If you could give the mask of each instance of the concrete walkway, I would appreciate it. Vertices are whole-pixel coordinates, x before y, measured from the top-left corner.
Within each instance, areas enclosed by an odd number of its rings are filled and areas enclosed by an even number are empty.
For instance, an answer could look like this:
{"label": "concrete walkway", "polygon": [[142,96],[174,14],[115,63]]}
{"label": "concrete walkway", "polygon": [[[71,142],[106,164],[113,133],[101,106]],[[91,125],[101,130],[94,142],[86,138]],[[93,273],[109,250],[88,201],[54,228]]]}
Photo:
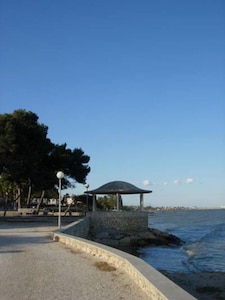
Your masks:
{"label": "concrete walkway", "polygon": [[99,259],[84,253],[75,252],[56,242],[52,241],[50,233],[57,228],[51,224],[29,223],[22,223],[6,222],[0,221],[0,300],[61,300],[74,299],[78,300],[93,299],[122,300],[124,299],[135,300],[139,299],[146,300],[150,298],[125,274],[119,270],[110,271],[101,271],[96,265]]}

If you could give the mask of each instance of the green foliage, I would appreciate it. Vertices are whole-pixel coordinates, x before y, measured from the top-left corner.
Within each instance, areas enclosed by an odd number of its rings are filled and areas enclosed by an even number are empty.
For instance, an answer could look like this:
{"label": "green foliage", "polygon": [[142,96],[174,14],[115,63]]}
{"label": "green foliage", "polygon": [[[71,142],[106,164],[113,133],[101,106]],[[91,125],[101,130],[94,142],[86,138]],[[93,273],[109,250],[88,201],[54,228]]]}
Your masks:
{"label": "green foliage", "polygon": [[[90,171],[90,167],[87,165],[90,159],[89,156],[85,155],[82,149],[75,149],[73,150],[65,148],[67,147],[66,143],[61,145],[55,145],[51,152],[51,158],[50,156],[51,165],[54,166],[55,171],[56,170],[63,170],[63,171],[69,178],[73,178],[74,179],[78,182],[84,184],[86,181],[86,177]],[[64,182],[67,186],[71,185],[69,181]]]}
{"label": "green foliage", "polygon": [[[106,195],[102,197],[98,197],[97,202],[97,207],[102,210],[109,210],[116,209],[117,207],[117,196],[112,194],[113,195],[107,195],[106,197]],[[120,206],[122,207],[122,198],[120,195],[120,204],[121,202]]]}
{"label": "green foliage", "polygon": [[11,199],[13,198],[14,193],[16,186],[15,188],[15,184],[10,181],[5,179],[1,176],[0,179],[0,197],[5,198],[7,197]]}
{"label": "green foliage", "polygon": [[48,131],[48,127],[38,122],[38,117],[35,113],[21,109],[15,111],[11,114],[0,114],[0,179],[2,194],[7,190],[12,191],[15,187],[24,193],[30,193],[31,189],[37,194],[44,190],[52,190],[58,182],[56,175],[57,171],[62,170],[66,177],[62,180],[63,188],[67,188],[71,186],[71,182],[75,180],[80,183],[86,183],[86,177],[90,171],[88,164],[90,157],[84,154],[83,149],[68,149],[66,144],[58,145],[53,144],[47,136]]}
{"label": "green foliage", "polygon": [[33,112],[26,112],[23,110],[18,110],[11,114],[0,115],[0,172],[4,174],[5,178],[20,185],[24,182],[24,179],[28,180],[28,178],[34,178],[38,175],[40,168],[39,166],[43,163],[43,156],[48,153],[52,146],[50,142],[47,138],[47,127],[42,124],[37,123],[38,118]]}

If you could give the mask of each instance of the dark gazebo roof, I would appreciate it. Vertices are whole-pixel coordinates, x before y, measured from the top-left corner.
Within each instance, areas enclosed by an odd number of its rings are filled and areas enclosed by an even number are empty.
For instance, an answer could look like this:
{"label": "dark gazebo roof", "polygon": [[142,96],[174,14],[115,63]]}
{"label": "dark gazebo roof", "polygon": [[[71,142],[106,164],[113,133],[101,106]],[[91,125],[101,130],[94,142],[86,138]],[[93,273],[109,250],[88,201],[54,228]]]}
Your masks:
{"label": "dark gazebo roof", "polygon": [[93,194],[137,194],[150,193],[153,191],[141,189],[129,183],[122,181],[114,181],[103,185],[98,188],[93,190],[87,191],[84,193]]}

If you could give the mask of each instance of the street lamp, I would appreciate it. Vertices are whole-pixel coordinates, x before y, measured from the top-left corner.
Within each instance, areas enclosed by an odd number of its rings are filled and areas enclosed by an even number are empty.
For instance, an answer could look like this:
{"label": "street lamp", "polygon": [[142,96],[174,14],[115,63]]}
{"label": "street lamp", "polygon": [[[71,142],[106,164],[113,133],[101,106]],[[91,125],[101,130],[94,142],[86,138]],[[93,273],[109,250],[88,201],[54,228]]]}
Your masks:
{"label": "street lamp", "polygon": [[64,177],[64,173],[62,171],[58,171],[56,175],[59,180],[59,187],[58,191],[59,195],[59,204],[58,219],[58,227],[61,228],[61,181]]}
{"label": "street lamp", "polygon": [[88,192],[89,184],[87,183],[86,182],[85,186],[87,190],[85,191],[87,192],[86,197],[86,210],[88,213]]}

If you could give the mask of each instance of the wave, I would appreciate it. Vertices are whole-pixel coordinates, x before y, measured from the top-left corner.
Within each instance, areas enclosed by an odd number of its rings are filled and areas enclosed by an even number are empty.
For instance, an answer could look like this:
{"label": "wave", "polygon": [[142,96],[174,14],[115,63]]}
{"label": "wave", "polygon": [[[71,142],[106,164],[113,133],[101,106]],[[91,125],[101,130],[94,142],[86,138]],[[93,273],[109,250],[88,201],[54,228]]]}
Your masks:
{"label": "wave", "polygon": [[143,259],[145,260],[157,269],[172,272],[191,272],[204,271],[225,272],[225,222],[225,210],[215,211],[209,210],[211,211],[186,211],[181,213],[175,212],[166,212],[156,214],[154,217],[150,217],[151,224],[155,228],[166,231],[177,236],[185,242],[184,246],[173,249],[163,249],[159,247],[156,248],[146,249],[141,254]]}

